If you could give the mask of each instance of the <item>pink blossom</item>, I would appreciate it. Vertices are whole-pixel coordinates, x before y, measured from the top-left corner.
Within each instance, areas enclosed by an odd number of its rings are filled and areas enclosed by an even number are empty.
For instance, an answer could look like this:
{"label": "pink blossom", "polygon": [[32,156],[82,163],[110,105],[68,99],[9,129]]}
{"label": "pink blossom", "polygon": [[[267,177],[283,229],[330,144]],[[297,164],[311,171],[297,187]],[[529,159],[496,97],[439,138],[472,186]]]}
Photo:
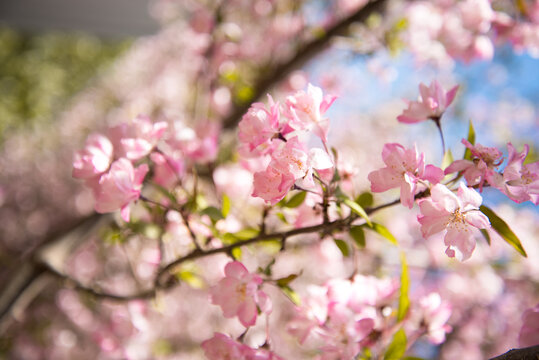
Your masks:
{"label": "pink blossom", "polygon": [[194,129],[186,126],[180,122],[175,122],[170,136],[166,141],[171,148],[179,150],[184,154],[185,158],[200,163],[206,163],[214,160],[217,155],[218,149],[218,138],[220,131],[220,127],[217,123],[208,121],[203,121],[198,123]]}
{"label": "pink blossom", "polygon": [[297,137],[293,137],[286,142],[284,146],[274,151],[270,165],[280,172],[291,174],[295,180],[299,180],[299,186],[307,188],[311,188],[315,187],[313,176],[313,171],[332,168],[333,164],[329,156],[324,150],[317,148],[310,149],[308,153],[304,145],[300,143]]}
{"label": "pink blossom", "polygon": [[502,189],[506,195],[516,202],[519,203],[529,200],[537,206],[539,203],[539,162],[527,164],[523,164],[529,150],[529,146],[526,144],[522,152],[518,153],[512,144],[508,142],[508,163],[503,172],[503,181],[505,185]]}
{"label": "pink blossom", "polygon": [[215,333],[211,339],[206,340],[202,342],[201,346],[206,356],[210,360],[243,359],[243,353],[246,346],[242,344],[235,341],[229,337],[221,333]]}
{"label": "pink blossom", "polygon": [[258,309],[265,312],[271,312],[271,303],[267,295],[258,287],[262,284],[262,280],[258,275],[249,273],[242,263],[236,261],[228,263],[225,267],[225,277],[218,284],[211,288],[210,292],[212,303],[220,306],[225,317],[229,318],[237,316],[242,324],[246,327],[253,326],[256,322]]}
{"label": "pink blossom", "polygon": [[108,169],[112,160],[113,150],[113,146],[108,138],[100,134],[91,134],[87,140],[84,149],[77,152],[74,157],[72,176],[81,179],[88,179],[99,176]]}
{"label": "pink blossom", "polygon": [[382,157],[386,167],[372,172],[367,176],[371,183],[371,191],[376,192],[381,192],[386,191],[392,188],[400,188],[400,197],[402,205],[412,208],[414,203],[414,196],[421,190],[426,187],[420,183],[424,180],[436,185],[443,177],[443,171],[437,167],[430,165],[425,166],[423,153],[418,154],[417,149],[406,149],[401,145],[394,142],[389,144],[385,144],[382,153]]}
{"label": "pink blossom", "polygon": [[121,137],[119,140],[124,150],[126,157],[131,160],[137,160],[149,154],[154,147],[161,138],[168,127],[167,122],[161,122],[153,123],[151,119],[145,116],[138,116],[129,124],[122,124],[114,130],[112,128],[113,133]]}
{"label": "pink blossom", "polygon": [[254,174],[253,183],[253,190],[252,197],[259,197],[273,205],[274,205],[284,198],[292,186],[294,185],[295,179],[293,175],[287,172],[281,172],[269,165],[265,171],[257,172]]}
{"label": "pink blossom", "polygon": [[179,179],[183,174],[185,170],[184,167],[184,163],[182,159],[175,159],[167,155],[158,152],[154,152],[150,154],[150,158],[154,164],[153,169],[153,181],[158,184],[166,188],[170,186],[179,181]]}
{"label": "pink blossom", "polygon": [[463,261],[470,257],[475,247],[475,242],[472,231],[474,228],[483,229],[488,228],[490,225],[488,218],[478,210],[482,200],[481,196],[475,191],[460,183],[457,194],[455,194],[445,186],[441,184],[437,184],[431,188],[431,198],[420,200],[419,205],[421,213],[418,217],[421,227],[422,234],[426,238],[440,232],[445,231],[444,242],[447,247],[446,254],[450,257],[455,257],[455,251],[453,247],[457,248],[462,255]]}
{"label": "pink blossom", "polygon": [[139,198],[144,178],[149,169],[147,165],[143,164],[134,169],[130,161],[124,158],[121,158],[112,164],[109,172],[101,176],[97,190],[95,209],[98,213],[106,213],[121,209],[121,213],[122,217],[125,221],[129,221],[130,215],[130,210],[129,206],[131,202]]}
{"label": "pink blossom", "polygon": [[428,87],[422,83],[419,85],[420,95],[418,101],[406,101],[409,107],[403,111],[402,115],[397,117],[398,121],[409,124],[424,121],[429,119],[439,121],[442,115],[447,108],[453,101],[459,86],[457,85],[447,92],[446,92],[435,79]]}
{"label": "pink blossom", "polygon": [[426,328],[426,333],[428,340],[434,344],[440,344],[445,341],[445,334],[450,332],[452,328],[447,323],[452,313],[452,309],[449,303],[443,301],[438,293],[431,293],[420,299],[419,303],[423,316],[422,322]]}
{"label": "pink blossom", "polygon": [[528,309],[522,314],[522,318],[523,324],[521,329],[519,333],[519,345],[522,347],[527,347],[537,345],[539,344],[539,303],[535,307]]}
{"label": "pink blossom", "polygon": [[203,342],[201,346],[205,353],[206,357],[210,360],[281,360],[283,359],[271,351],[264,349],[253,349],[244,344],[240,343],[221,333],[215,333],[213,337]]}
{"label": "pink blossom", "polygon": [[242,145],[241,149],[243,156],[258,156],[266,154],[272,150],[272,140],[280,135],[280,124],[279,120],[280,116],[278,103],[274,103],[272,98],[268,94],[270,108],[268,111],[263,103],[253,103],[238,125],[239,130],[238,137]]}
{"label": "pink blossom", "polygon": [[329,119],[322,117],[336,99],[334,95],[328,95],[324,96],[322,90],[318,87],[308,84],[307,92],[303,91],[299,91],[293,96],[289,96],[286,101],[286,115],[290,120],[290,126],[297,130],[308,130],[312,131],[325,142],[327,142],[327,136],[329,128]]}
{"label": "pink blossom", "polygon": [[463,172],[463,175],[469,186],[479,185],[481,191],[485,180],[492,186],[498,187],[501,179],[495,170],[503,162],[502,154],[497,148],[491,147],[485,147],[480,144],[473,145],[465,139],[462,139],[462,143],[471,151],[472,156],[471,160],[457,160],[455,161],[445,169],[445,174],[448,174],[456,172]]}

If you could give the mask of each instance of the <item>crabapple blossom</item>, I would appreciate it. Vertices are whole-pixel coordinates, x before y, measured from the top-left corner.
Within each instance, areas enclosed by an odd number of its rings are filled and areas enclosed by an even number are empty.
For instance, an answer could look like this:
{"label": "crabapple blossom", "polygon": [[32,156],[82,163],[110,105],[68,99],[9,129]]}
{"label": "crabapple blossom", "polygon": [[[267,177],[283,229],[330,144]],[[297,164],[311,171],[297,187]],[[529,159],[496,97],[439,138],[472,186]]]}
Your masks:
{"label": "crabapple blossom", "polygon": [[291,128],[298,130],[309,130],[319,137],[323,142],[327,142],[327,138],[329,127],[329,119],[322,117],[335,100],[337,96],[329,95],[323,95],[322,89],[309,83],[306,93],[304,90],[298,92],[293,96],[289,96],[286,100],[285,114],[289,119]]}
{"label": "crabapple blossom", "polygon": [[264,349],[253,349],[244,344],[240,343],[221,333],[215,333],[213,337],[203,342],[201,346],[205,353],[206,357],[210,360],[283,360],[271,351]]}
{"label": "crabapple blossom", "polygon": [[237,316],[242,324],[246,327],[253,326],[256,322],[257,314],[259,309],[264,312],[271,312],[271,302],[265,293],[258,289],[262,283],[262,278],[255,274],[250,274],[243,264],[237,261],[228,263],[225,267],[225,278],[221,279],[218,284],[211,288],[210,293],[212,303],[220,306],[225,317],[230,318]]}
{"label": "crabapple blossom", "polygon": [[154,164],[153,169],[153,181],[158,184],[164,187],[168,187],[178,181],[178,178],[182,176],[185,170],[184,167],[184,161],[181,159],[175,159],[165,154],[157,152],[150,153],[150,158]]}
{"label": "crabapple blossom", "polygon": [[445,174],[448,174],[461,171],[469,186],[479,185],[481,191],[486,180],[491,186],[498,187],[501,181],[501,176],[495,171],[502,162],[503,161],[502,154],[497,148],[491,147],[486,147],[479,144],[473,145],[465,139],[462,139],[462,143],[471,151],[472,156],[471,160],[456,160],[445,169]]}
{"label": "crabapple blossom", "polygon": [[272,150],[272,140],[279,135],[281,130],[280,121],[279,103],[275,103],[272,98],[268,94],[269,104],[269,109],[268,111],[263,103],[253,103],[238,125],[239,130],[238,135],[239,140],[242,144],[241,151],[245,157],[264,155]]}
{"label": "crabapple blossom", "polygon": [[266,170],[255,173],[253,179],[253,191],[252,196],[261,198],[273,205],[274,205],[284,198],[292,186],[294,185],[295,179],[293,175],[287,172],[282,172],[269,165]]}
{"label": "crabapple blossom", "polygon": [[522,327],[519,333],[519,345],[522,347],[526,347],[535,345],[539,344],[539,303],[535,307],[527,309],[522,315],[522,319],[523,323]]}
{"label": "crabapple blossom", "polygon": [[445,232],[444,238],[444,242],[447,247],[446,254],[450,257],[455,257],[455,252],[454,248],[458,249],[462,255],[463,261],[470,257],[475,247],[475,242],[473,232],[473,228],[484,229],[489,227],[490,223],[487,217],[478,210],[482,200],[481,196],[475,191],[460,183],[457,194],[455,194],[445,186],[441,184],[437,184],[431,188],[431,198],[419,200],[419,204],[421,215],[417,216],[421,226],[421,231],[424,237],[427,238],[439,232]]}
{"label": "crabapple blossom", "polygon": [[420,95],[418,101],[406,101],[409,107],[402,112],[397,118],[399,122],[411,124],[421,122],[430,119],[438,122],[439,120],[447,108],[453,101],[459,87],[458,85],[446,92],[435,79],[428,87],[422,83],[419,86]]}
{"label": "crabapple blossom", "polygon": [[299,180],[299,184],[309,189],[315,187],[313,176],[313,170],[323,170],[332,168],[333,164],[328,154],[321,149],[317,148],[310,149],[308,154],[304,145],[299,141],[298,137],[293,137],[286,142],[284,146],[274,151],[272,155],[272,160],[269,165],[281,172],[291,174],[295,180]]}
{"label": "crabapple blossom", "polygon": [[423,181],[428,181],[436,185],[444,176],[443,171],[438,167],[431,165],[425,165],[424,158],[424,153],[418,154],[417,148],[411,149],[406,149],[402,145],[395,143],[384,144],[382,153],[382,157],[386,167],[372,172],[367,176],[371,183],[371,191],[376,192],[382,192],[399,186],[401,203],[405,206],[412,208],[414,203],[414,196],[421,190],[426,187],[420,183]]}
{"label": "crabapple blossom", "polygon": [[509,197],[516,202],[519,203],[529,200],[537,206],[539,203],[539,162],[524,164],[523,163],[529,151],[529,147],[526,143],[522,152],[518,153],[512,144],[508,142],[508,163],[505,168],[503,174],[503,181],[505,185],[502,189],[506,194]]}
{"label": "crabapple blossom", "polygon": [[442,301],[442,299],[438,293],[431,293],[419,299],[419,306],[423,316],[422,323],[426,328],[426,334],[429,341],[435,344],[441,344],[445,339],[445,335],[451,331],[451,326],[447,324],[452,312],[451,306],[449,303]]}
{"label": "crabapple blossom", "polygon": [[147,165],[143,164],[135,169],[130,161],[124,158],[121,158],[112,164],[109,172],[101,176],[96,192],[96,199],[95,210],[100,213],[106,213],[121,209],[121,214],[123,219],[128,222],[130,218],[130,203],[139,198],[144,178],[149,169]]}
{"label": "crabapple blossom", "polygon": [[154,122],[148,117],[139,115],[129,124],[123,123],[114,129],[112,129],[112,134],[117,137],[115,142],[120,142],[123,148],[126,157],[131,160],[137,160],[149,154],[154,147],[161,138],[169,125],[165,122]]}
{"label": "crabapple blossom", "polygon": [[75,153],[73,164],[72,176],[81,179],[89,179],[100,175],[108,169],[112,160],[113,152],[113,146],[108,138],[100,134],[93,134],[88,137],[85,146],[85,148]]}

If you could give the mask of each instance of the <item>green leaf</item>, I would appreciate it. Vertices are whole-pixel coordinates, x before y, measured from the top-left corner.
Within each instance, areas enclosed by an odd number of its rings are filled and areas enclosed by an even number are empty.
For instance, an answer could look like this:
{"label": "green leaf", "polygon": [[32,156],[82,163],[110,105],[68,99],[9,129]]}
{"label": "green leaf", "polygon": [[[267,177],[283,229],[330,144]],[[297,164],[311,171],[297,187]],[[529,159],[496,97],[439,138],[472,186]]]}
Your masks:
{"label": "green leaf", "polygon": [[371,229],[388,240],[394,245],[398,245],[398,241],[397,240],[386,227],[380,224],[376,223],[372,223],[372,225]]}
{"label": "green leaf", "polygon": [[297,278],[301,274],[292,274],[288,276],[287,277],[276,280],[276,284],[280,287],[288,286],[291,282]]}
{"label": "green leaf", "polygon": [[397,315],[397,319],[399,322],[403,320],[407,314],[410,303],[408,294],[410,283],[409,275],[408,270],[406,258],[404,254],[405,253],[401,253],[401,261],[402,265],[401,278],[401,285],[399,297],[399,303]]}
{"label": "green leaf", "polygon": [[368,215],[362,207],[354,201],[346,197],[346,198],[343,199],[343,203],[349,207],[353,212],[362,217],[366,221],[370,228],[371,226],[372,228],[373,224]]}
{"label": "green leaf", "polygon": [[288,222],[285,216],[282,212],[278,212],[277,214],[276,212],[276,215],[283,223],[288,224]]}
{"label": "green leaf", "polygon": [[384,355],[384,360],[397,360],[402,359],[406,351],[406,347],[407,343],[406,335],[403,329],[398,330],[393,337],[392,341],[388,347]]}
{"label": "green leaf", "polygon": [[374,202],[373,194],[369,192],[365,192],[361,194],[355,199],[355,200],[357,204],[364,208],[367,208],[372,206]]}
{"label": "green leaf", "polygon": [[347,244],[344,240],[340,239],[334,239],[334,241],[337,246],[343,255],[344,257],[348,257],[350,254],[350,252]]}
{"label": "green leaf", "polygon": [[478,209],[489,218],[492,227],[502,238],[519,252],[522,256],[527,257],[526,251],[524,249],[519,239],[509,227],[506,222],[497,215],[496,215],[494,211],[487,207],[483,205]]}
{"label": "green leaf", "polygon": [[223,194],[222,201],[222,214],[225,219],[228,215],[230,211],[231,205],[230,198],[225,194]]}
{"label": "green leaf", "polygon": [[252,228],[246,228],[232,234],[239,240],[247,240],[252,238],[258,235],[259,234],[259,230]]}
{"label": "green leaf", "polygon": [[485,229],[480,229],[480,231],[483,236],[487,242],[490,247],[491,244],[491,239],[489,234],[487,230]]}
{"label": "green leaf", "polygon": [[356,245],[360,248],[365,248],[366,244],[365,234],[361,226],[352,226],[350,229],[350,234]]}
{"label": "green leaf", "polygon": [[[475,144],[475,131],[472,122],[472,121],[470,118],[468,134],[467,140],[473,145]],[[472,158],[472,154],[470,149],[466,148],[463,159],[467,160],[471,160]]]}
{"label": "green leaf", "polygon": [[295,305],[300,306],[301,304],[301,300],[298,294],[291,288],[287,285],[280,287],[283,292]]}
{"label": "green leaf", "polygon": [[236,260],[240,260],[242,255],[242,252],[240,247],[236,247],[232,249],[231,252],[232,257]]}
{"label": "green leaf", "polygon": [[445,152],[445,153],[442,160],[442,169],[444,169],[448,167],[454,161],[452,153],[450,149]]}
{"label": "green leaf", "polygon": [[201,215],[208,215],[212,221],[214,223],[220,220],[224,219],[224,217],[221,211],[215,207],[211,206],[210,206],[208,207],[207,207],[201,211]]}
{"label": "green leaf", "polygon": [[301,205],[304,201],[306,196],[306,192],[305,191],[301,191],[296,194],[289,200],[288,200],[284,206],[285,207],[291,208],[295,208]]}
{"label": "green leaf", "polygon": [[180,280],[186,283],[191,287],[195,289],[202,289],[206,287],[206,284],[203,278],[199,275],[192,271],[184,269],[183,269],[175,273],[175,277]]}

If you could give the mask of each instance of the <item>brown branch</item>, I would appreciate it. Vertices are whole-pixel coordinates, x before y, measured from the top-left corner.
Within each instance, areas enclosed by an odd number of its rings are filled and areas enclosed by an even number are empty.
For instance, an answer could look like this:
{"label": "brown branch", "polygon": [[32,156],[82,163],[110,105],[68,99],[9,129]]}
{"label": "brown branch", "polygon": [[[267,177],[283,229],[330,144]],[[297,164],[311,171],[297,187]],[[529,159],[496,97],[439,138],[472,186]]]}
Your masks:
{"label": "brown branch", "polygon": [[[293,57],[276,66],[262,77],[258,81],[254,88],[253,100],[259,99],[266,94],[272,86],[285,78],[293,71],[299,68],[324,50],[328,45],[332,38],[345,32],[351,24],[358,22],[364,22],[371,14],[382,11],[387,0],[374,0],[326,30],[324,34],[309,42],[300,47]],[[222,121],[223,128],[228,129],[234,128],[241,118],[244,113],[248,110],[250,103],[237,104],[232,112]]]}
{"label": "brown branch", "polygon": [[489,359],[492,360],[539,360],[539,344],[537,345],[525,348],[512,349],[505,353],[496,357]]}

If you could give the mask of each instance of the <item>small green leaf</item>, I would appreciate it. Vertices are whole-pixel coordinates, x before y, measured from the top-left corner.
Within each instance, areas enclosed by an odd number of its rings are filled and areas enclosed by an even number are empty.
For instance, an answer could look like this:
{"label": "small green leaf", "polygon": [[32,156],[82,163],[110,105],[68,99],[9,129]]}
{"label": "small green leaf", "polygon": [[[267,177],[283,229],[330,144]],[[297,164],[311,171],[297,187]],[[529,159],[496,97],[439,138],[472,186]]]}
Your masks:
{"label": "small green leaf", "polygon": [[485,229],[480,229],[480,231],[483,236],[487,242],[490,247],[491,244],[491,239],[489,234],[487,230]]}
{"label": "small green leaf", "polygon": [[245,228],[247,229],[243,229],[233,234],[238,240],[247,240],[252,238],[258,235],[259,234],[259,230],[252,228]]}
{"label": "small green leaf", "polygon": [[276,212],[276,215],[283,223],[288,224],[288,222],[285,216],[282,212],[278,212],[277,214]]}
{"label": "small green leaf", "polygon": [[276,284],[280,287],[288,286],[291,282],[297,278],[301,274],[292,274],[288,276],[287,277],[276,280]]}
{"label": "small green leaf", "polygon": [[368,215],[362,207],[358,204],[352,200],[348,198],[344,198],[343,203],[349,207],[352,211],[363,218],[367,223],[371,228],[373,225]]}
{"label": "small green leaf", "polygon": [[[472,122],[472,121],[470,118],[468,134],[467,140],[473,145],[475,144],[475,131]],[[466,148],[463,159],[467,160],[471,160],[472,158],[472,154],[470,149]]]}
{"label": "small green leaf", "polygon": [[365,192],[361,194],[354,200],[362,207],[365,208],[371,207],[373,205],[374,201],[373,194],[370,192]]}
{"label": "small green leaf", "polygon": [[283,292],[294,304],[298,306],[301,305],[301,300],[298,294],[291,288],[287,285],[280,287]]}
{"label": "small green leaf", "polygon": [[340,239],[334,239],[334,241],[337,246],[343,255],[344,257],[348,257],[350,254],[350,252],[347,244],[344,240]]}
{"label": "small green leaf", "polygon": [[352,226],[350,229],[350,234],[356,244],[359,248],[363,248],[367,245],[366,244],[365,234],[361,226]]}
{"label": "small green leaf", "polygon": [[284,206],[288,208],[295,208],[301,205],[304,201],[306,196],[306,192],[305,191],[301,191],[296,194],[289,200],[288,200]]}
{"label": "small green leaf", "polygon": [[454,161],[452,153],[450,149],[445,152],[445,153],[442,160],[442,169],[445,169]]}
{"label": "small green leaf", "polygon": [[199,275],[192,271],[183,269],[175,273],[175,277],[180,280],[186,283],[191,287],[195,289],[202,289],[206,287],[206,284],[203,278]]}
{"label": "small green leaf", "polygon": [[410,303],[408,294],[410,283],[409,275],[408,270],[406,258],[404,254],[405,253],[401,253],[401,261],[402,265],[401,278],[401,285],[399,297],[399,303],[397,315],[397,319],[399,322],[403,320],[407,314]]}
{"label": "small green leaf", "polygon": [[242,255],[242,252],[240,247],[236,247],[232,249],[231,252],[232,257],[236,260],[240,260]]}
{"label": "small green leaf", "polygon": [[380,224],[376,223],[372,223],[372,230],[374,231],[388,240],[394,245],[398,245],[398,241],[397,240],[386,227]]}
{"label": "small green leaf", "polygon": [[392,341],[388,347],[384,355],[384,360],[397,360],[402,359],[406,351],[406,347],[407,343],[406,335],[404,329],[399,329],[401,330],[397,331],[393,337]]}
{"label": "small green leaf", "polygon": [[488,217],[490,221],[492,227],[502,238],[519,252],[522,256],[527,257],[526,251],[524,249],[519,239],[509,227],[506,222],[502,219],[492,210],[485,205],[480,206],[480,211]]}
{"label": "small green leaf", "polygon": [[228,215],[230,211],[231,205],[230,198],[225,194],[223,194],[222,201],[222,214],[225,219]]}
{"label": "small green leaf", "polygon": [[208,207],[207,207],[201,211],[201,215],[208,215],[212,221],[214,223],[220,220],[224,219],[224,217],[221,211],[215,207],[211,206],[210,206]]}

